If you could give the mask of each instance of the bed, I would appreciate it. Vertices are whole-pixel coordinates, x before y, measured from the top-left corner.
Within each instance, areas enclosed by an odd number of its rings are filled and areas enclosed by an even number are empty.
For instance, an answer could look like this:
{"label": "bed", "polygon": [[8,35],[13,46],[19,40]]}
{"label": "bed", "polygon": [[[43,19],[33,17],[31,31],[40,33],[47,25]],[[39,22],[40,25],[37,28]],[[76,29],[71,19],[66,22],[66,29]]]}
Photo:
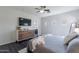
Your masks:
{"label": "bed", "polygon": [[78,37],[74,39],[68,44],[67,51],[69,53],[79,53],[79,37]]}
{"label": "bed", "polygon": [[[50,51],[52,52],[55,52],[55,53],[76,53],[79,52],[79,37],[78,37],[69,42],[69,44],[67,46],[64,45],[64,37],[63,36],[55,36],[55,35],[44,35],[43,37],[44,37],[44,42],[45,42],[45,44],[43,44],[43,47],[39,48],[39,46],[38,47],[36,47],[37,50],[36,50],[37,52],[40,53],[38,52],[38,49],[40,52],[42,51],[42,53],[45,53],[47,51],[48,52],[47,50],[51,50],[49,51],[50,54]],[[30,41],[31,44],[32,42],[36,45],[35,43],[40,40],[39,39],[33,39],[36,40],[36,41],[34,41],[34,42],[33,41]],[[30,44],[29,46],[31,46]],[[44,51],[46,49],[46,51]],[[32,45],[35,46],[32,44]],[[44,50],[41,49],[44,49]],[[33,47],[32,48],[33,49]],[[35,49],[35,47],[34,48]],[[33,52],[34,52],[35,50]],[[42,46],[42,45],[41,45]],[[41,51],[40,51],[41,50]],[[44,52],[43,51],[44,51]]]}
{"label": "bed", "polygon": [[64,44],[64,37],[60,36],[56,36],[52,35],[54,36],[45,36],[45,47],[57,53],[62,53],[66,52],[66,50]]}

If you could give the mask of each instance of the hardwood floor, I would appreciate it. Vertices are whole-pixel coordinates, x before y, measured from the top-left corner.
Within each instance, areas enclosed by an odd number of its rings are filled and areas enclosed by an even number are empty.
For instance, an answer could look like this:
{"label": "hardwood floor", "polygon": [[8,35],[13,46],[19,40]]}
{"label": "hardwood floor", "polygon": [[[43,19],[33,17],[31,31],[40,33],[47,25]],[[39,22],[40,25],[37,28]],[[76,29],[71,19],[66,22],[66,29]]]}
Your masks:
{"label": "hardwood floor", "polygon": [[27,47],[27,45],[28,41],[23,41],[21,42],[15,42],[3,45],[0,46],[0,53],[18,53],[18,51],[26,47]]}

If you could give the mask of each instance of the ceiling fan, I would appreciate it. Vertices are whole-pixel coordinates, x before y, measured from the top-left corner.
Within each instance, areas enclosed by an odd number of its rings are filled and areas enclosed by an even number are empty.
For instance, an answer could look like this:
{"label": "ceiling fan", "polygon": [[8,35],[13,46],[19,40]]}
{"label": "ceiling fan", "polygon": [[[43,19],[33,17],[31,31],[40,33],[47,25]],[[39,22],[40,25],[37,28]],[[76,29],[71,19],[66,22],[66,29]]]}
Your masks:
{"label": "ceiling fan", "polygon": [[35,12],[40,13],[50,13],[50,9],[49,9],[45,6],[41,6],[38,8],[34,8],[38,11]]}

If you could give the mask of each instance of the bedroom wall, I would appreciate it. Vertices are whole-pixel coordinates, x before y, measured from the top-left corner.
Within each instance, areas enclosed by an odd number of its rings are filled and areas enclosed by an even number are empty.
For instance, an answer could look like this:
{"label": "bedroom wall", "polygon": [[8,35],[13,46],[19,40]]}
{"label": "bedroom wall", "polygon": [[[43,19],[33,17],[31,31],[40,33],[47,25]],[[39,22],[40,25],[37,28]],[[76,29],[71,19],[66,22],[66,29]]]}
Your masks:
{"label": "bedroom wall", "polygon": [[68,12],[56,15],[54,15],[42,18],[41,21],[41,26],[42,24],[41,29],[41,33],[44,34],[50,34],[63,36],[67,35],[69,32],[70,27],[71,23],[75,22],[77,19],[78,24],[79,22],[79,10],[75,10],[75,11]]}
{"label": "bedroom wall", "polygon": [[34,15],[33,15],[23,12],[16,10],[9,9],[5,7],[0,7],[0,45],[6,44],[9,43],[16,41],[16,28],[18,21],[18,17],[22,17],[29,18],[32,20],[32,24],[31,28],[38,28],[39,30],[39,35],[40,33],[40,18]]}

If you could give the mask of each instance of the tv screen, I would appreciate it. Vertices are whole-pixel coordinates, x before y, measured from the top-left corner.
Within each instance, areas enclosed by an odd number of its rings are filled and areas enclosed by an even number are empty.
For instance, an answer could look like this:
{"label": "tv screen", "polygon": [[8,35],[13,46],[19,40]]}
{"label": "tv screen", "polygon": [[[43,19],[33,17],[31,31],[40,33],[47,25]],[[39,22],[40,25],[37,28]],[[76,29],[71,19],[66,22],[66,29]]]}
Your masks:
{"label": "tv screen", "polygon": [[19,26],[31,26],[31,19],[30,19],[19,17]]}

